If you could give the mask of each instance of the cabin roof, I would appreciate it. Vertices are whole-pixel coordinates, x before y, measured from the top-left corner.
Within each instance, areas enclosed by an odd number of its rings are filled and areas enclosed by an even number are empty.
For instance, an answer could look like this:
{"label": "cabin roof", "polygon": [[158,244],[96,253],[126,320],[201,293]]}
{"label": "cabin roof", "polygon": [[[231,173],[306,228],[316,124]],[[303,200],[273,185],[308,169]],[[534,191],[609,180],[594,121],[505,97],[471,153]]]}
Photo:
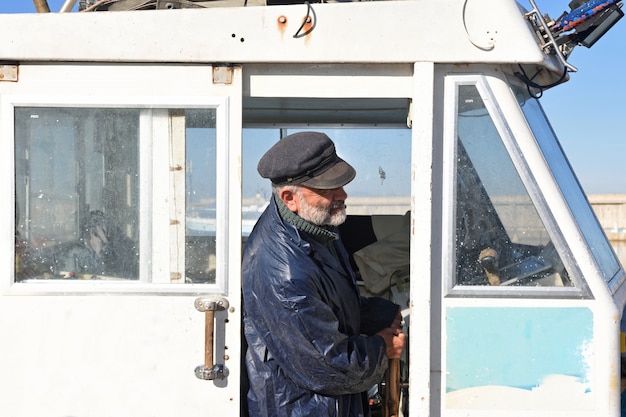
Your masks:
{"label": "cabin roof", "polygon": [[[423,61],[441,63],[541,63],[547,59],[522,10],[515,0],[501,0],[490,2],[455,0],[411,0],[340,3],[323,3],[257,7],[215,7],[211,8],[137,11],[114,11],[83,13],[0,14],[0,60],[7,61],[202,63],[403,63]],[[312,19],[311,25],[300,28],[307,16]]]}

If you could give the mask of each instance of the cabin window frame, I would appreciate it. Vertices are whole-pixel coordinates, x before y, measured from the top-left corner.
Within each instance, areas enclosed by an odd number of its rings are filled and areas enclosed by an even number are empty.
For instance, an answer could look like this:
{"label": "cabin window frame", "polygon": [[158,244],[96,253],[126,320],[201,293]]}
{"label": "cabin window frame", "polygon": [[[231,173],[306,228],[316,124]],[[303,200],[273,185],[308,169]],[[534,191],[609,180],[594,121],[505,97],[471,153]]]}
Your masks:
{"label": "cabin window frame", "polygon": [[[140,109],[139,157],[140,191],[140,279],[128,281],[82,280],[36,280],[29,282],[15,282],[15,245],[10,243],[12,250],[4,252],[4,265],[12,265],[11,269],[0,282],[0,291],[7,294],[20,295],[130,293],[137,294],[228,294],[228,262],[229,210],[229,165],[231,149],[228,129],[229,97],[204,95],[167,97],[142,95],[138,96],[68,96],[19,94],[1,96],[0,107],[0,134],[9,139],[0,157],[4,171],[4,186],[10,197],[0,204],[5,213],[15,213],[15,108],[93,108]],[[169,162],[167,156],[154,163],[160,165],[160,170],[152,161],[157,146],[157,139],[168,139],[168,122],[162,118],[154,115],[161,110],[174,110],[179,109],[209,109],[215,111],[216,125],[216,210],[223,214],[216,218],[216,283],[158,283],[151,279],[155,271],[155,263],[164,258],[169,259],[169,268],[173,267],[173,261],[170,257],[170,248],[153,249],[153,236],[168,230],[169,225],[154,229],[154,219],[158,211],[169,211],[170,202],[158,204],[157,198],[163,199],[164,195],[156,195],[154,190],[158,189],[157,181],[167,179],[170,168],[162,165]],[[15,214],[0,226],[7,241],[15,233]]]}
{"label": "cabin window frame", "polygon": [[[540,152],[533,135],[510,89],[511,97],[500,97],[501,89],[492,89],[492,83],[504,83],[502,79],[486,74],[449,73],[444,76],[443,132],[443,155],[442,252],[442,265],[444,297],[551,298],[592,298],[591,293],[552,212],[549,208],[540,186],[529,166],[529,161],[520,148],[516,140],[533,143],[534,150]],[[459,86],[474,85],[481,97],[492,121],[531,200],[572,281],[573,287],[543,286],[512,286],[460,285],[456,283],[456,254],[455,241],[456,209],[457,205],[456,198],[457,118],[458,112]],[[537,163],[537,159],[533,156],[533,163]]]}

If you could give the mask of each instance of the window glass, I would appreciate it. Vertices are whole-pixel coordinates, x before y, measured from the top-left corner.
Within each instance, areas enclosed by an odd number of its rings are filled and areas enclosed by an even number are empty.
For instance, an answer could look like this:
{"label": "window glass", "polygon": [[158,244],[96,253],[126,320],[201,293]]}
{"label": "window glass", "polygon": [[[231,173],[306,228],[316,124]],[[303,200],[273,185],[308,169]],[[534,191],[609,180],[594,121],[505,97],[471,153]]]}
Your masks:
{"label": "window glass", "polygon": [[[411,129],[389,128],[316,128],[312,130],[326,133],[334,141],[338,155],[352,165],[357,173],[356,178],[344,188],[348,194],[347,211],[349,215],[405,215],[410,209],[411,133]],[[243,164],[244,234],[248,232],[265,207],[271,193],[270,181],[260,177],[256,169],[259,158],[282,136],[311,129],[244,129]]]}
{"label": "window glass", "polygon": [[335,142],[338,154],[355,168],[357,174],[354,180],[345,187],[349,196],[347,203],[348,215],[405,215],[410,209],[411,147],[411,130],[406,128],[402,129],[384,128],[371,129],[340,129],[324,130]]}
{"label": "window glass", "polygon": [[15,108],[15,180],[16,214],[15,231],[16,281],[87,279],[91,280],[136,281],[159,283],[215,283],[216,197],[216,150],[215,109],[201,109],[35,108]]}
{"label": "window glass", "polygon": [[278,141],[281,136],[281,130],[276,128],[245,128],[243,132],[242,164],[242,233],[244,240],[250,233],[256,222],[268,204],[271,196],[271,190],[270,181],[260,176],[257,170],[257,166],[259,161],[263,155],[272,145]]}
{"label": "window glass", "polygon": [[458,89],[457,135],[456,152],[456,283],[460,285],[540,286],[572,286],[568,274],[526,189],[489,114],[475,85],[460,85]]}
{"label": "window glass", "polygon": [[243,137],[243,242],[272,197],[270,181],[260,177],[256,169],[259,160],[264,153],[283,136],[304,130],[314,130],[326,133],[334,141],[338,155],[356,169],[356,178],[345,186],[348,219],[338,227],[342,241],[348,252],[351,264],[361,285],[362,294],[392,296],[399,305],[408,306],[410,250],[411,130],[406,128],[319,128],[310,129],[245,129]]}
{"label": "window glass", "polygon": [[215,245],[217,213],[216,201],[217,197],[216,183],[217,171],[216,163],[217,159],[215,121],[215,112],[204,110],[186,110],[185,115],[185,205],[186,209],[185,222],[186,227],[185,240],[185,276],[187,282],[215,283],[216,264],[215,253]]}
{"label": "window glass", "polygon": [[613,286],[618,286],[619,282],[611,282],[612,278],[616,277],[620,269],[620,264],[605,234],[575,176],[538,101],[530,98],[525,88],[518,91],[522,98],[521,107],[540,146],[566,200],[596,261],[605,280]]}
{"label": "window glass", "polygon": [[216,165],[216,141],[215,112],[204,110],[186,110],[185,115],[185,171],[186,209],[185,222],[186,226],[185,241],[185,276],[186,282],[200,283],[216,283],[216,222],[217,218],[216,195],[217,176]]}
{"label": "window glass", "polygon": [[50,279],[59,278],[84,279],[101,278],[137,280],[139,271],[138,231],[139,221],[138,110],[120,109],[17,108],[15,112],[16,274],[16,281],[32,278]]}

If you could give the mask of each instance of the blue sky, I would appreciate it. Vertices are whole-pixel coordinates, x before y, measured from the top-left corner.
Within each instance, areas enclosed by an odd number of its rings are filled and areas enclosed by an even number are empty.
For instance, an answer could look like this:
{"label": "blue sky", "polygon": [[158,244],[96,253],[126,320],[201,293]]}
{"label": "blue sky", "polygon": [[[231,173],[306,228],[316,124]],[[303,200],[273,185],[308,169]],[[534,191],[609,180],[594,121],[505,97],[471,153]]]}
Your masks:
{"label": "blue sky", "polygon": [[[626,64],[626,17],[617,23],[608,33],[591,48],[576,47],[568,61],[578,68],[578,72],[570,74],[570,81],[545,92],[540,101],[586,193],[592,194],[605,193],[626,193],[626,130],[623,125],[626,119],[620,97],[626,97],[626,85],[623,81],[622,64]],[[0,13],[32,13],[36,11],[32,0],[0,0]],[[548,14],[553,18],[557,18],[565,11],[569,11],[568,4],[570,0],[535,0],[541,11]],[[47,0],[51,11],[56,12],[64,5],[64,0]],[[530,8],[528,0],[519,0],[524,6]]]}

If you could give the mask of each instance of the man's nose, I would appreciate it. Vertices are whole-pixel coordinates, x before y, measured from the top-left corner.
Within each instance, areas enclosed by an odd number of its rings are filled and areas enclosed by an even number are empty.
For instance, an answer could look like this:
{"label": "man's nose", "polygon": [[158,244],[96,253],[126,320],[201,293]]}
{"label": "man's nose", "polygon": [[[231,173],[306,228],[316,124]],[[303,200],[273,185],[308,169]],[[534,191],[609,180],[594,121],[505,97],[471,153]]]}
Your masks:
{"label": "man's nose", "polygon": [[341,187],[334,190],[333,191],[333,200],[345,200],[347,197],[348,196],[343,187]]}

